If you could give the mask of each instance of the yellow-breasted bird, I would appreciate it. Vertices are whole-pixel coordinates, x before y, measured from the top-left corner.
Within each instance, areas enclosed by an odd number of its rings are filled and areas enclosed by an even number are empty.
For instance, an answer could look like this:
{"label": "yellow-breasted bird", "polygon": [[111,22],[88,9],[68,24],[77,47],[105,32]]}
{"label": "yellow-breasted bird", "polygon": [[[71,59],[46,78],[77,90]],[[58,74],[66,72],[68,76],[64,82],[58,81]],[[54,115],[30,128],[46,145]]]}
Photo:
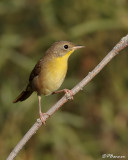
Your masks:
{"label": "yellow-breasted bird", "polygon": [[41,95],[49,95],[53,93],[57,93],[64,92],[67,94],[68,92],[71,96],[71,91],[67,89],[59,90],[61,91],[56,91],[61,85],[63,82],[65,78],[67,72],[68,66],[68,59],[71,54],[76,50],[80,48],[82,48],[85,46],[79,46],[67,41],[58,41],[60,42],[55,42],[46,52],[44,57],[39,60],[32,71],[29,78],[29,82],[25,90],[21,92],[21,93],[13,102],[15,103],[19,101],[23,101],[27,99],[34,91],[36,91],[38,96],[39,110],[40,117],[41,121],[45,124],[45,122],[43,116],[46,113],[42,113],[41,108]]}

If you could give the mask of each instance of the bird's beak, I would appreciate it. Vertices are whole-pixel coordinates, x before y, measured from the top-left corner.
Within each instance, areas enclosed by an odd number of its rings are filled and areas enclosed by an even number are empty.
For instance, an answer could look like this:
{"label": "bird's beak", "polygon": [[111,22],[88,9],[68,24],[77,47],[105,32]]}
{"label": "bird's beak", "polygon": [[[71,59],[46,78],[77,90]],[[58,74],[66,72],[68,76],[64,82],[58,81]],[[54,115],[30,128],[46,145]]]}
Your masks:
{"label": "bird's beak", "polygon": [[74,46],[73,49],[75,50],[86,47],[84,46]]}

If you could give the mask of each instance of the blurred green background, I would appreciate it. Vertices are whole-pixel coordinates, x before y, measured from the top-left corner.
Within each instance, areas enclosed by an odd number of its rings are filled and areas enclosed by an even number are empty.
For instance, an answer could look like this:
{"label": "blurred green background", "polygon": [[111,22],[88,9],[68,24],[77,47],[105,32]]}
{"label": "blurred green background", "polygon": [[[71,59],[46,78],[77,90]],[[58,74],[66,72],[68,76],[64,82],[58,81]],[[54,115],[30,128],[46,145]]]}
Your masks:
{"label": "blurred green background", "polygon": [[[16,97],[26,86],[29,75],[36,62],[42,57],[45,51],[53,42],[61,40],[68,40],[80,45],[84,45],[87,47],[72,55],[69,60],[69,69],[66,79],[61,87],[70,89],[86,76],[102,59],[128,31],[128,0],[104,0],[100,1],[92,0],[23,0],[0,0],[0,160],[5,159],[10,152],[32,125],[38,117],[38,105],[36,93],[33,94],[29,99],[22,103],[13,104],[12,102]],[[128,70],[128,48],[126,48],[103,69],[82,91],[75,95],[74,100],[67,103],[48,120],[46,127],[41,127],[17,156],[16,160],[86,160],[94,160],[102,159],[102,154],[124,155],[128,159]],[[43,111],[47,111],[62,95],[52,95],[47,97],[43,97],[42,104]]]}

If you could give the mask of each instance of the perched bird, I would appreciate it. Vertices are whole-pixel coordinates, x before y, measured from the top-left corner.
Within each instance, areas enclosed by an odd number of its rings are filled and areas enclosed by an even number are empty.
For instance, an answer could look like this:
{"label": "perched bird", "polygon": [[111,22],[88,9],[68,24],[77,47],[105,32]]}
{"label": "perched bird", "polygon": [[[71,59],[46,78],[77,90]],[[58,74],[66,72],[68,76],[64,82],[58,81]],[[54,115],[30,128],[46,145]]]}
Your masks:
{"label": "perched bird", "polygon": [[15,103],[19,101],[23,101],[27,99],[34,91],[36,91],[38,96],[39,110],[40,117],[41,121],[45,124],[44,118],[43,117],[45,113],[42,113],[41,108],[41,95],[48,95],[56,93],[64,92],[67,94],[68,92],[71,96],[71,91],[67,89],[56,91],[61,85],[63,82],[65,78],[67,72],[68,66],[68,59],[71,54],[76,50],[80,48],[82,48],[85,46],[79,46],[67,41],[58,41],[60,42],[55,42],[46,52],[43,58],[40,59],[35,66],[31,73],[29,78],[29,82],[25,90],[21,92],[21,93],[13,102]]}

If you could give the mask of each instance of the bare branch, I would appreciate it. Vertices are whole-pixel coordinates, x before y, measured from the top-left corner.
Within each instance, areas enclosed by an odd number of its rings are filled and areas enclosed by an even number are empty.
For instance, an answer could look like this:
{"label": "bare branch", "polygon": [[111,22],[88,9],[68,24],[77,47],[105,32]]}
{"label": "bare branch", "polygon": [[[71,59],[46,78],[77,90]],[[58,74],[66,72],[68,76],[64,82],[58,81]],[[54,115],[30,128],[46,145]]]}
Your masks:
{"label": "bare branch", "polygon": [[[74,96],[77,92],[78,92],[88,83],[102,70],[105,65],[110,61],[122,50],[126,47],[128,46],[128,35],[127,35],[121,39],[119,43],[117,43],[117,44],[97,66],[80,82],[71,90]],[[16,146],[12,151],[8,157],[7,160],[13,160],[16,156],[18,153],[23,147],[27,142],[37,131],[40,127],[41,127],[42,123],[40,119],[37,119],[37,121],[35,123],[29,130]],[[51,116],[51,115],[59,109],[62,105],[68,101],[69,100],[65,97],[67,96],[63,96],[60,100],[47,111],[47,114]],[[46,114],[44,117],[45,121],[46,120],[49,118]]]}

